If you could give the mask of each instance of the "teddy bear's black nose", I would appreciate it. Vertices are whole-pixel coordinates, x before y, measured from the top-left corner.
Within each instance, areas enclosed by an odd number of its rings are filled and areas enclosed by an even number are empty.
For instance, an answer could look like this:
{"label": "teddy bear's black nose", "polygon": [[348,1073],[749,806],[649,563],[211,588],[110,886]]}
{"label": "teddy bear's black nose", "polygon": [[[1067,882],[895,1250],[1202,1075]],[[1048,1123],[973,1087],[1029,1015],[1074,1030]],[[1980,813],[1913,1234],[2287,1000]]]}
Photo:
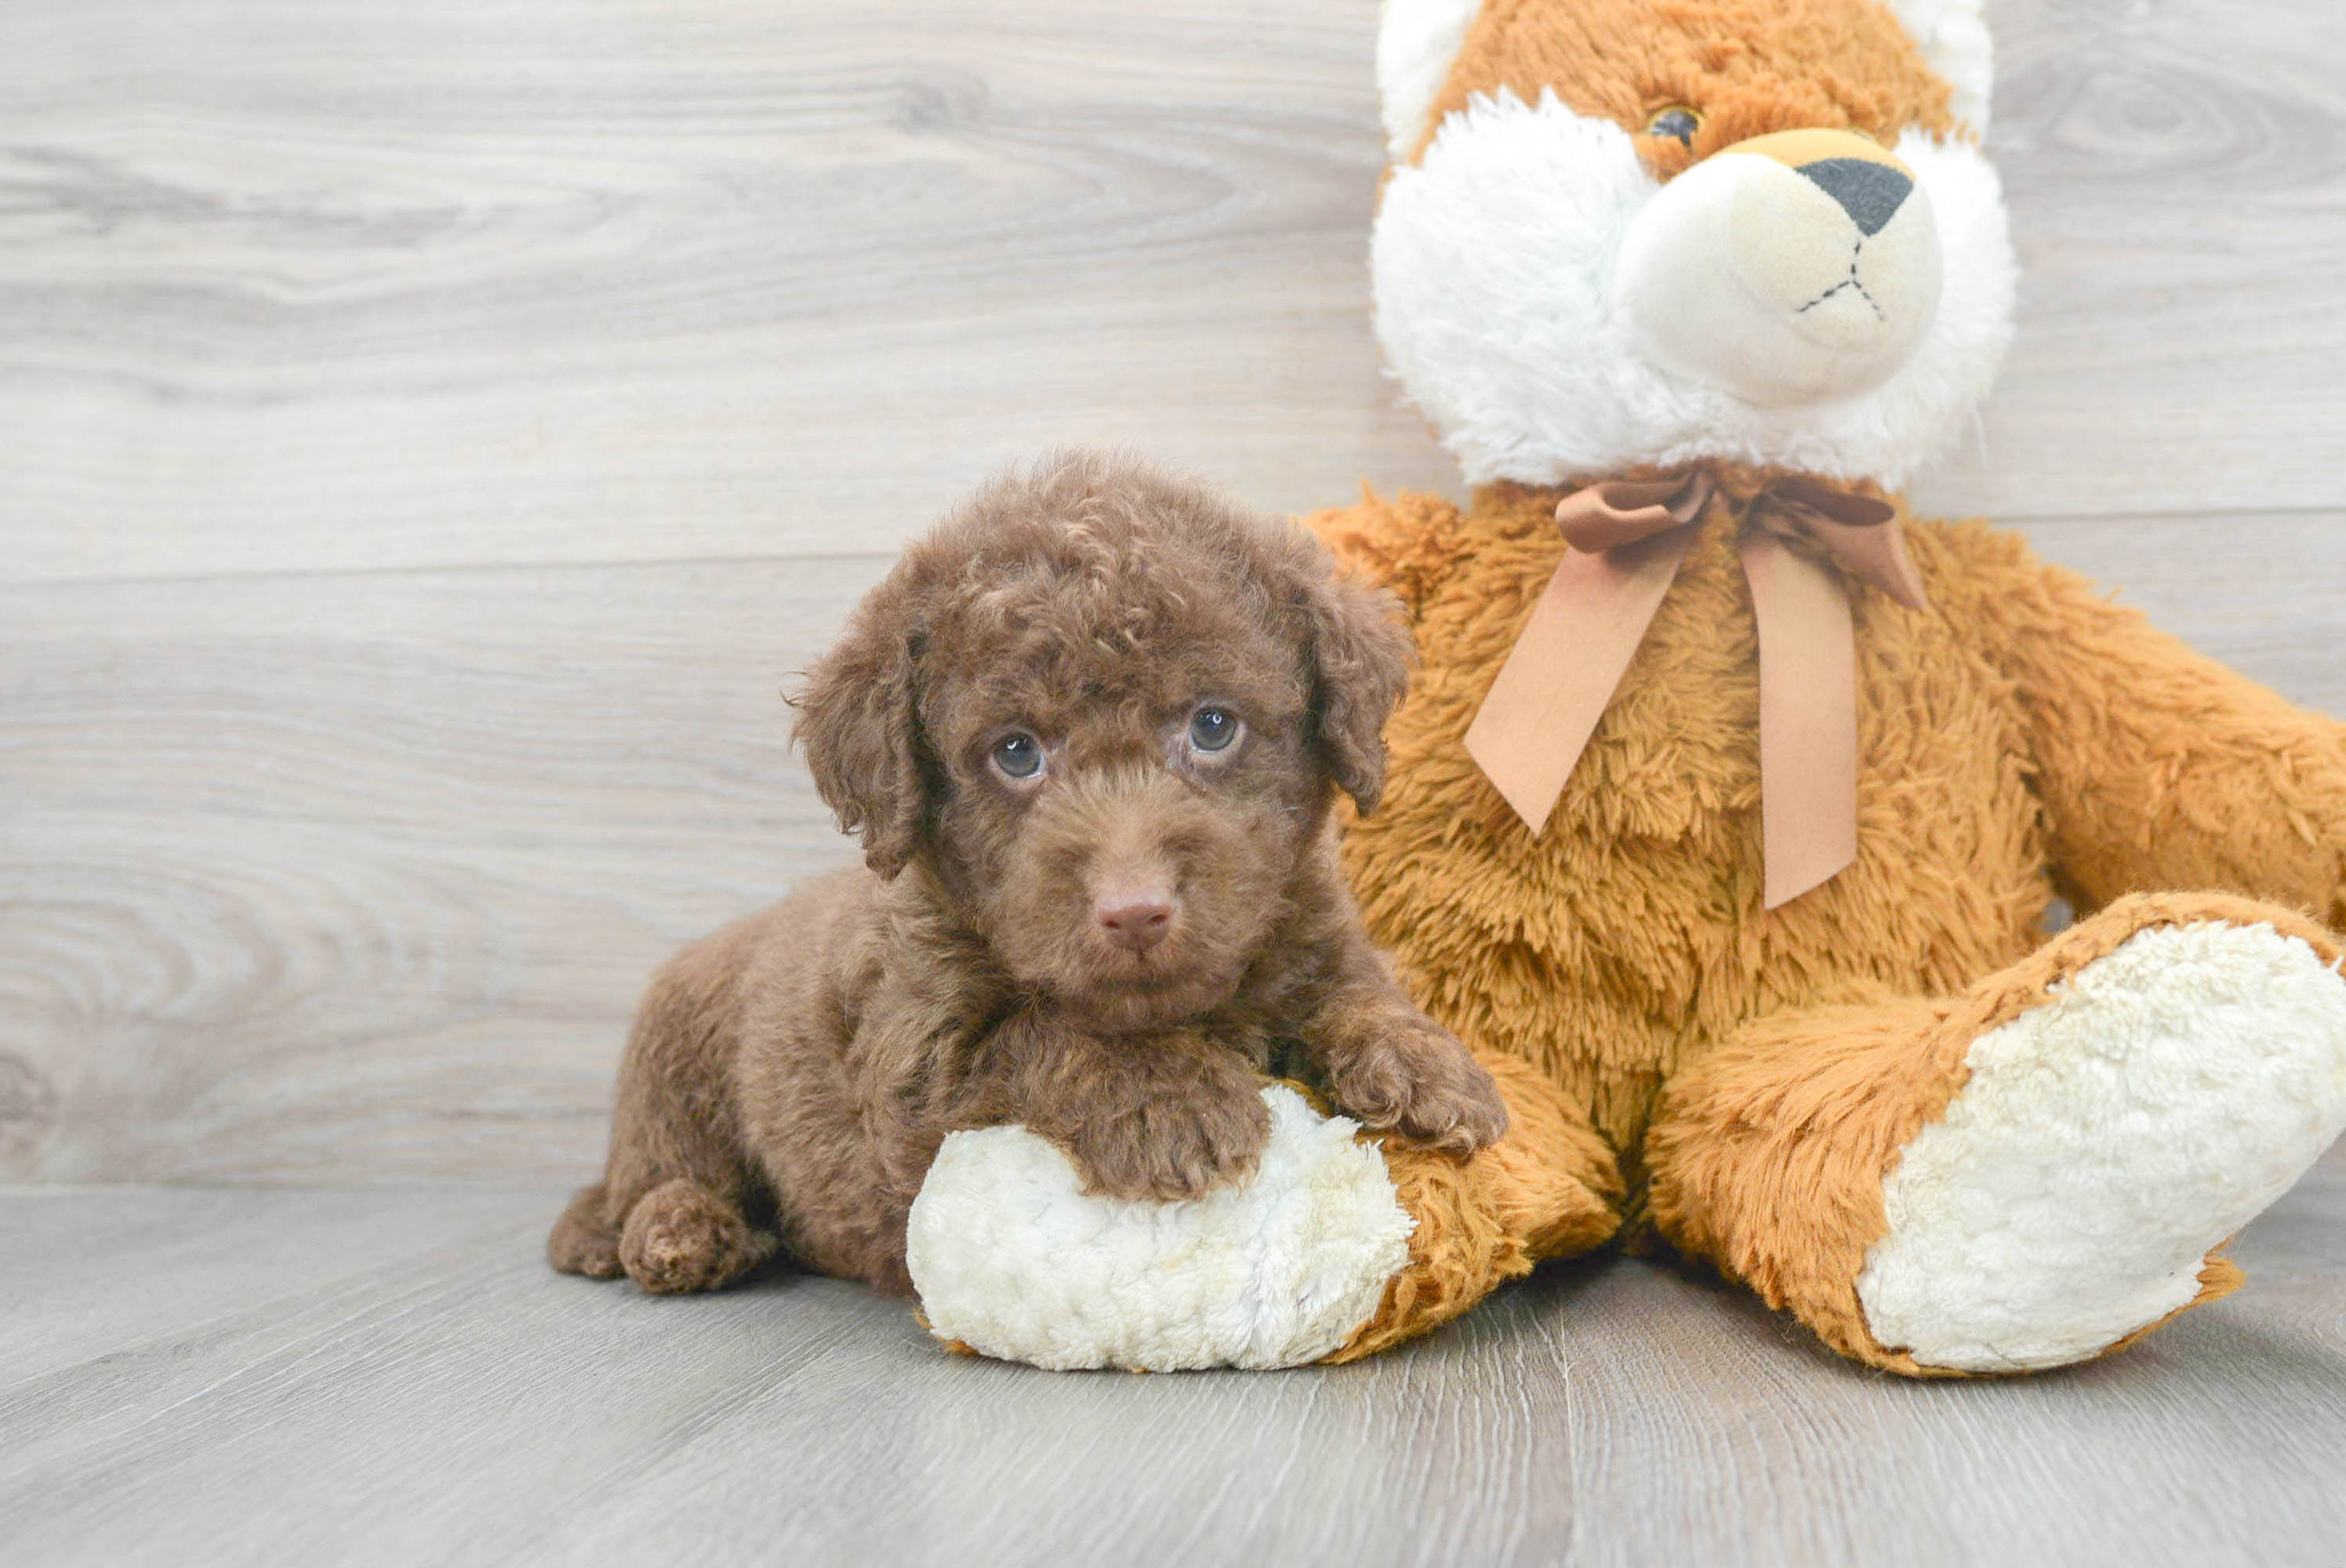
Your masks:
{"label": "teddy bear's black nose", "polygon": [[1806,164],[1797,170],[1833,198],[1866,236],[1872,236],[1890,221],[1912,189],[1912,179],[1899,169],[1865,158],[1834,158]]}

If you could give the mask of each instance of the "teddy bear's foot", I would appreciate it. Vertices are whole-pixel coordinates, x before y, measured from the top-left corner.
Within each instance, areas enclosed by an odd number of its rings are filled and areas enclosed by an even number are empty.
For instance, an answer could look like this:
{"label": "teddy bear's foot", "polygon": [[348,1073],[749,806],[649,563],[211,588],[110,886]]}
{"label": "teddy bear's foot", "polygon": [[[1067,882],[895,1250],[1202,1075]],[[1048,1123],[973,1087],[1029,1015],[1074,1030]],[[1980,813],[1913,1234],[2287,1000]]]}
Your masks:
{"label": "teddy bear's foot", "polygon": [[1335,1349],[1374,1308],[1387,1279],[1405,1260],[1412,1219],[1396,1202],[1377,1149],[1354,1143],[1352,1123],[1321,1119],[1294,1090],[1274,1084],[1261,1093],[1270,1114],[1270,1134],[1252,1174],[1189,1200],[1165,1201],[1087,1195],[1074,1164],[1053,1144],[1018,1125],[958,1132],[945,1138],[909,1215],[906,1260],[933,1333],[987,1355],[1058,1369],[1117,1367],[1161,1371],[1222,1366],[1270,1368],[1307,1362]]}
{"label": "teddy bear's foot", "polygon": [[1322,1117],[1291,1087],[1266,1086],[1272,1129],[1257,1169],[1245,1179],[1176,1203],[1087,1196],[1068,1158],[1043,1138],[1015,1125],[957,1133],[947,1138],[912,1207],[906,1257],[930,1329],[941,1339],[991,1356],[1058,1369],[1119,1367],[1158,1371],[1212,1367],[1270,1368],[1358,1358],[1440,1325],[1542,1257],[1587,1249],[1613,1234],[1620,1182],[1600,1141],[1569,1115],[1555,1089],[1518,1062],[1485,1057],[1511,1112],[1507,1135],[1469,1159],[1396,1140],[1369,1141],[1348,1117]]}
{"label": "teddy bear's foot", "polygon": [[2146,928],[2056,984],[2040,1005],[1979,1037],[1968,1054],[1969,1079],[1942,1116],[1914,1135],[1883,1185],[1888,1231],[1869,1251],[1855,1288],[1872,1337],[1929,1366],[1977,1373],[2057,1367],[2100,1354],[2239,1283],[2238,1271],[2211,1253],[2289,1188],[2346,1126],[2346,978],[2306,940],[2259,924],[2213,921]]}
{"label": "teddy bear's foot", "polygon": [[1325,1359],[1335,1363],[1356,1359],[1429,1331],[1464,1312],[1498,1285],[1526,1273],[1541,1259],[1574,1256],[1600,1247],[1619,1230],[1624,1185],[1610,1149],[1548,1078],[1516,1057],[1478,1052],[1508,1108],[1508,1128],[1499,1140],[1464,1162],[1435,1148],[1389,1140],[1383,1149],[1397,1198],[1414,1221],[1406,1265],[1389,1281],[1376,1313]]}
{"label": "teddy bear's foot", "polygon": [[2290,1186],[2346,1125],[2346,985],[2337,938],[2292,912],[2217,894],[2123,899],[1953,1002],[1893,1001],[1761,1019],[1671,1082],[1647,1145],[1654,1214],[1669,1238],[1788,1308],[1843,1354],[1912,1376],[2023,1371],[2069,1364],[2119,1348],[2187,1307],[2227,1293],[2239,1276],[2215,1250]]}

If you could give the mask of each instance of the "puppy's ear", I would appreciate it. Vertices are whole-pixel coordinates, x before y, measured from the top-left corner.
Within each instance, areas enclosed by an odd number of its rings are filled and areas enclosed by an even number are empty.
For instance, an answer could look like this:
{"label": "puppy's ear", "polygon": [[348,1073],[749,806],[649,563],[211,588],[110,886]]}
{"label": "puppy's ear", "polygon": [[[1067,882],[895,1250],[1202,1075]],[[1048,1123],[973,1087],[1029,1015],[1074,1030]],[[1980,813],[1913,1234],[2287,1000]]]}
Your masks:
{"label": "puppy's ear", "polygon": [[1313,545],[1300,575],[1299,594],[1312,683],[1311,711],[1330,776],[1354,800],[1362,815],[1373,813],[1382,793],[1387,763],[1382,728],[1406,689],[1414,649],[1398,599],[1389,593],[1336,571],[1325,554]]}
{"label": "puppy's ear", "polygon": [[928,790],[917,704],[918,625],[901,585],[884,585],[860,606],[841,642],[811,668],[803,693],[792,702],[798,712],[793,737],[802,744],[816,787],[846,831],[859,832],[868,866],[883,880],[892,879],[913,857],[927,830]]}

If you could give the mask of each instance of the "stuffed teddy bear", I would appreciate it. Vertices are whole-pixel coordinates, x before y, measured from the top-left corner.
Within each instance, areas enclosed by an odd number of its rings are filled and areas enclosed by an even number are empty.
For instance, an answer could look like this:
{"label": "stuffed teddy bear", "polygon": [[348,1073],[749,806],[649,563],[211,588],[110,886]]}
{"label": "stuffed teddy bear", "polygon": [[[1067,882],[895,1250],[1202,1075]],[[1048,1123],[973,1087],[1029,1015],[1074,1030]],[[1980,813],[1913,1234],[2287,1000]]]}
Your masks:
{"label": "stuffed teddy bear", "polygon": [[[1912,520],[1897,490],[1972,423],[2008,338],[2015,271],[1996,177],[1979,148],[1990,97],[1990,44],[1976,0],[1386,0],[1377,60],[1391,161],[1372,238],[1375,323],[1392,370],[1463,468],[1473,500],[1376,496],[1309,520],[1341,556],[1408,606],[1421,668],[1393,723],[1383,805],[1349,830],[1346,864],[1370,924],[1426,1007],[1494,1066],[1515,1120],[1503,1142],[1463,1165],[1290,1108],[1292,1134],[1246,1186],[1162,1209],[1084,1197],[1048,1147],[1016,1127],[956,1135],[913,1217],[914,1274],[936,1331],[989,1352],[1056,1365],[1263,1365],[1363,1354],[1443,1321],[1536,1260],[1646,1236],[1719,1268],[1857,1361],[1916,1377],[2038,1370],[2104,1355],[2240,1282],[2221,1249],[2346,1127],[2346,727],[2290,708],[1984,526]],[[2079,918],[2048,933],[2056,898]]]}

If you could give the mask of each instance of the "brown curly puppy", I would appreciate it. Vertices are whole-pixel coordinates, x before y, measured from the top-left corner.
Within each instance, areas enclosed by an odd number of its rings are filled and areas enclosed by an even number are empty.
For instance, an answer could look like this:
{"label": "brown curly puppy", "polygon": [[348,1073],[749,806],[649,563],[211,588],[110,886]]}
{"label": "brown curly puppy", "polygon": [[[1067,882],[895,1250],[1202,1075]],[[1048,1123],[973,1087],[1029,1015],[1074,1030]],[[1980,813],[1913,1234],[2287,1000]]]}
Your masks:
{"label": "brown curly puppy", "polygon": [[654,980],[623,1062],[607,1176],[578,1193],[548,1241],[556,1268],[677,1293],[723,1285],[771,1250],[767,1226],[809,1267],[903,1292],[906,1213],[943,1136],[954,1128],[1020,1122],[1066,1150],[1096,1193],[1178,1199],[1250,1171],[1269,1131],[1257,1074],[1274,1066],[1310,1076],[1362,1121],[1467,1154],[1501,1135],[1507,1114],[1486,1072],[1400,991],[1366,940],[1335,867],[1330,810],[1334,787],[1372,809],[1384,775],[1381,728],[1404,687],[1408,643],[1386,596],[1338,576],[1312,538],[1160,473],[1079,453],[994,484],[913,548],[862,604],[801,698],[799,732],[821,795],[862,838],[869,868],[829,878],[685,951]]}

